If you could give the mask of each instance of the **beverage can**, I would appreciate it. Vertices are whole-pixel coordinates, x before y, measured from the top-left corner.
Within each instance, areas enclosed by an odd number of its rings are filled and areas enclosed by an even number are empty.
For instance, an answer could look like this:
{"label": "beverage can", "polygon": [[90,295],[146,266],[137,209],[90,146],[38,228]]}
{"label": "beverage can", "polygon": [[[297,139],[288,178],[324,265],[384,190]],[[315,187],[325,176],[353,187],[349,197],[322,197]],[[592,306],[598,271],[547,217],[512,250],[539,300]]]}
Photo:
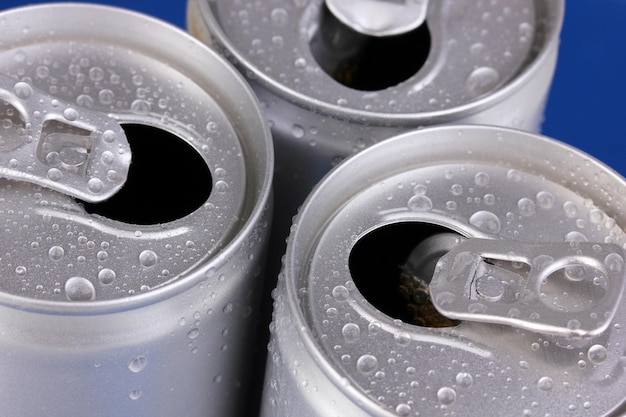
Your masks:
{"label": "beverage can", "polygon": [[0,372],[5,382],[0,393],[0,413],[4,416],[174,416],[238,415],[248,399],[251,344],[255,341],[256,320],[271,211],[270,199],[273,159],[270,132],[256,97],[240,75],[225,60],[185,32],[149,16],[113,7],[66,3],[15,8],[0,13],[0,218],[3,232],[0,242]]}
{"label": "beverage can", "polygon": [[626,303],[622,302],[626,272],[624,268],[626,179],[588,155],[564,143],[532,133],[504,128],[466,125],[438,127],[412,131],[376,144],[339,165],[319,183],[301,208],[291,230],[282,272],[276,289],[262,415],[339,416],[474,416],[497,415],[546,416],[616,416],[625,414],[623,386]]}

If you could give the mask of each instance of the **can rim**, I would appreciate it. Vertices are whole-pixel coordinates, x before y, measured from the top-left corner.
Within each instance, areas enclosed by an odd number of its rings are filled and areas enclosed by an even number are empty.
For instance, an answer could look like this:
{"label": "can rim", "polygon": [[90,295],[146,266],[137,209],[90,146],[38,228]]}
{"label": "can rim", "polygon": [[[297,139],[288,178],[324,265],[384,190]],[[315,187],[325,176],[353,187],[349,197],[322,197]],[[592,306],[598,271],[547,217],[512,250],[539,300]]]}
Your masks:
{"label": "can rim", "polygon": [[[273,173],[274,154],[269,127],[261,111],[258,99],[241,74],[234,68],[232,64],[206,45],[188,33],[172,24],[152,16],[125,8],[107,5],[64,2],[58,2],[10,8],[0,12],[6,18],[8,14],[19,13],[27,16],[35,10],[62,10],[85,11],[96,17],[104,13],[127,17],[139,23],[151,25],[153,29],[165,31],[176,37],[178,42],[186,46],[178,50],[167,52],[161,47],[158,59],[168,55],[183,54],[189,47],[194,53],[196,68],[188,68],[172,59],[169,64],[180,70],[195,74],[204,74],[204,64],[207,60],[221,68],[221,74],[231,77],[232,82],[236,83],[245,100],[252,105],[241,118],[233,117],[229,110],[225,110],[244,137],[254,138],[249,141],[257,143],[265,157],[265,162],[258,170],[264,174],[252,186],[258,191],[246,193],[255,199],[255,203],[230,240],[207,262],[183,273],[174,281],[144,293],[130,295],[123,298],[98,301],[58,301],[37,299],[4,292],[0,292],[0,305],[28,312],[76,316],[108,314],[143,307],[176,296],[204,280],[207,270],[223,265],[236,250],[244,244],[248,236],[252,234],[256,224],[260,222],[267,207],[271,202],[271,188]],[[260,159],[254,150],[242,143],[242,147],[259,163]],[[242,106],[242,101],[233,99],[231,107],[235,105]],[[228,98],[232,91],[224,91],[221,98]]]}
{"label": "can rim", "polygon": [[[320,235],[310,236],[299,247],[294,244],[300,229],[298,225],[301,219],[313,210],[312,203],[321,199],[329,199],[327,189],[349,174],[354,176],[355,172],[350,163],[354,157],[341,163],[318,183],[302,205],[294,221],[295,227],[289,237],[283,266],[286,291],[286,304],[298,336],[298,340],[302,342],[307,354],[337,389],[371,416],[388,417],[397,415],[386,409],[382,409],[376,401],[350,383],[346,383],[346,375],[330,361],[316,340],[298,294],[298,281],[304,274],[297,272],[298,264],[306,262]],[[559,149],[569,156],[575,158],[601,170],[606,176],[606,181],[624,186],[622,194],[626,199],[626,179],[616,171],[599,160],[583,151],[557,139],[513,128],[483,125],[456,125],[452,126],[439,126],[405,132],[369,147],[354,158],[373,159],[380,160],[379,148],[391,149],[395,143],[399,143],[417,140],[429,135],[438,136],[453,134],[461,130],[465,132],[476,131],[484,133],[499,132],[504,134],[518,136],[517,140],[532,138],[533,142],[543,148]],[[626,225],[626,213],[621,213],[615,208],[602,207],[621,225]],[[356,193],[387,176],[379,173],[379,176],[368,175],[368,183],[357,189],[351,191]],[[339,202],[333,208],[339,207],[343,203]],[[614,409],[618,409],[621,404],[616,404]]]}
{"label": "can rim", "polygon": [[550,59],[550,54],[553,49],[558,48],[559,36],[564,20],[565,4],[564,0],[555,0],[551,5],[554,9],[554,21],[546,35],[546,39],[536,57],[529,63],[501,88],[474,101],[448,109],[417,113],[385,113],[354,109],[326,102],[306,95],[286,86],[279,81],[269,76],[250,62],[235,46],[229,39],[212,11],[208,0],[189,0],[187,14],[187,26],[192,27],[195,20],[195,14],[192,5],[195,3],[202,22],[217,40],[219,45],[227,50],[228,55],[253,75],[254,81],[264,86],[282,98],[303,108],[312,109],[323,114],[357,122],[367,120],[369,124],[382,125],[387,125],[391,122],[402,125],[415,126],[427,122],[431,125],[434,120],[440,123],[476,113],[485,108],[502,101],[523,87],[527,78],[530,78],[541,69],[545,62]]}

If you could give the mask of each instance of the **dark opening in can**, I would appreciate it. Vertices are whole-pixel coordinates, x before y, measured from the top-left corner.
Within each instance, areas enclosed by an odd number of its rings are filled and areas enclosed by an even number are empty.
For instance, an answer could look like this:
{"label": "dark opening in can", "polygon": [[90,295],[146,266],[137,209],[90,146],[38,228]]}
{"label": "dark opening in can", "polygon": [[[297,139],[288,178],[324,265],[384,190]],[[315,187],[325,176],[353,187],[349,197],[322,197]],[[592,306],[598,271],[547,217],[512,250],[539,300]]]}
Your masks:
{"label": "dark opening in can", "polygon": [[311,53],[322,69],[334,79],[347,87],[367,91],[379,90],[396,85],[417,73],[425,62],[430,52],[430,33],[426,22],[407,33],[380,37],[360,33],[338,20],[325,4],[321,7],[318,25],[310,41]]}
{"label": "dark opening in can", "polygon": [[[428,287],[429,286],[437,260],[463,239],[459,234],[443,227],[425,223],[412,222],[390,224],[371,231],[356,242],[350,254],[349,262],[350,272],[356,286],[366,299],[385,314],[411,324],[427,327],[449,327],[457,325],[458,321],[448,319],[437,311],[433,305]],[[417,256],[410,256],[415,252]]]}
{"label": "dark opening in can", "polygon": [[87,212],[100,215],[127,223],[144,225],[164,223],[179,219],[193,212],[207,201],[212,189],[212,177],[209,169],[198,152],[182,139],[164,129],[152,126],[139,124],[122,124],[132,152],[132,162],[125,185],[113,196],[104,202],[96,203],[82,202]]}

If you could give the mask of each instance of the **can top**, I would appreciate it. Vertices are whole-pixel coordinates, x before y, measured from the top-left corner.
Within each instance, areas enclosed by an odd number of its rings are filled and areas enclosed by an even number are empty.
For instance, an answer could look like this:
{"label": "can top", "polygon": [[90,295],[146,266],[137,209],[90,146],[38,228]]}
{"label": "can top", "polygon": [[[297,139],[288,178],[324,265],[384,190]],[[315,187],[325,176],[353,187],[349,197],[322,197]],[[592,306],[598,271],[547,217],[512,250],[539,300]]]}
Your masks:
{"label": "can top", "polygon": [[[375,39],[352,30],[336,19],[323,0],[280,0],[269,2],[200,0],[199,4],[208,30],[229,57],[243,68],[248,76],[283,97],[304,107],[343,117],[376,119],[380,124],[393,119],[414,122],[439,117],[449,117],[480,108],[502,96],[504,90],[517,89],[531,73],[542,66],[547,51],[556,46],[563,16],[563,2],[539,0],[503,0],[496,2],[461,2],[446,0],[428,2],[425,24],[408,34]],[[414,2],[394,2],[395,6],[409,8]]]}
{"label": "can top", "polygon": [[605,415],[623,402],[624,356],[626,305],[620,301],[624,283],[626,181],[598,161],[562,143],[521,131],[477,126],[451,126],[414,131],[375,145],[339,166],[313,191],[298,215],[288,243],[284,271],[288,305],[307,350],[337,387],[370,415],[491,415],[562,415],[574,409],[580,415]]}
{"label": "can top", "polygon": [[[145,304],[173,295],[199,282],[229,259],[225,254],[242,245],[263,214],[268,199],[273,164],[269,131],[252,91],[229,63],[185,32],[157,19],[130,11],[105,6],[70,4],[49,4],[7,10],[0,14],[0,74],[16,83],[27,85],[47,103],[50,97],[75,109],[75,121],[60,120],[51,109],[32,109],[15,100],[0,103],[1,137],[15,138],[32,127],[31,120],[38,120],[49,135],[36,146],[34,161],[58,172],[59,178],[71,175],[75,167],[66,160],[79,153],[87,160],[86,172],[104,171],[103,181],[118,182],[118,173],[111,168],[117,154],[127,154],[123,141],[99,153],[86,142],[82,152],[63,152],[68,146],[74,150],[77,125],[88,123],[85,115],[99,115],[122,129],[133,150],[127,184],[102,206],[73,199],[67,190],[53,191],[45,185],[0,178],[0,222],[3,226],[0,261],[0,303],[26,309],[73,313],[108,311]],[[58,163],[46,157],[49,143],[62,148]],[[16,151],[8,145],[1,152]],[[26,140],[14,146],[29,146]],[[29,165],[21,158],[16,164]]]}

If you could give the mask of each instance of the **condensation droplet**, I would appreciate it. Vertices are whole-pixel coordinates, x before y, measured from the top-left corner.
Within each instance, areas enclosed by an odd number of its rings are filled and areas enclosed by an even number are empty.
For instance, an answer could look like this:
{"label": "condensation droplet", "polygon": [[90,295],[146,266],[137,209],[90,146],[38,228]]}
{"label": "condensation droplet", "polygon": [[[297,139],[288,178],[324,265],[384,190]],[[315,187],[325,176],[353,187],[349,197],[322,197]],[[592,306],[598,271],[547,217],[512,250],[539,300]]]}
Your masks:
{"label": "condensation droplet", "polygon": [[544,391],[548,391],[552,389],[554,385],[554,382],[552,378],[546,376],[540,378],[537,383],[537,387],[541,390]]}
{"label": "condensation droplet", "polygon": [[349,297],[349,292],[347,288],[344,286],[340,285],[333,288],[332,293],[333,297],[338,301],[346,301]]}
{"label": "condensation droplet", "polygon": [[475,184],[482,187],[487,186],[489,183],[490,178],[488,174],[484,172],[480,172],[475,175]]}
{"label": "condensation droplet", "polygon": [[473,383],[473,378],[471,374],[467,372],[459,372],[456,376],[456,380],[457,384],[461,387],[466,388],[472,385]]}
{"label": "condensation droplet", "polygon": [[399,404],[395,409],[396,414],[400,416],[406,416],[410,415],[411,409],[411,407],[407,404],[401,403],[403,404]]}
{"label": "condensation droplet", "polygon": [[68,108],[63,111],[63,113],[64,117],[69,121],[73,121],[77,120],[78,116],[78,112],[74,109],[72,108]]}
{"label": "condensation droplet", "polygon": [[292,134],[294,137],[299,139],[304,137],[305,133],[305,129],[301,126],[297,124],[294,124],[292,127]]}
{"label": "condensation droplet", "polygon": [[65,286],[65,293],[67,298],[71,301],[90,301],[95,299],[95,289],[93,285],[90,281],[85,278],[81,277],[72,277],[66,281]]}
{"label": "condensation droplet", "polygon": [[370,354],[366,354],[359,357],[356,364],[358,370],[363,373],[370,373],[376,370],[378,366],[378,361],[376,357]]}
{"label": "condensation droplet", "polygon": [[540,191],[542,192],[537,193],[536,197],[537,203],[538,204],[540,208],[546,209],[550,209],[553,207],[554,203],[555,200],[553,195],[549,192],[545,191]]}
{"label": "condensation droplet", "polygon": [[342,334],[347,342],[353,342],[360,338],[360,327],[356,324],[352,323],[348,323],[342,327]]}
{"label": "condensation droplet", "polygon": [[445,405],[449,405],[453,403],[456,399],[456,394],[455,390],[449,387],[443,387],[439,389],[437,393],[437,397],[440,403]]}
{"label": "condensation droplet", "polygon": [[487,211],[478,211],[471,216],[469,220],[470,224],[488,233],[495,234],[499,233],[501,229],[501,224],[499,219],[494,213]]}
{"label": "condensation droplet", "polygon": [[21,99],[25,100],[32,96],[33,92],[32,88],[28,83],[24,82],[17,82],[14,86],[14,91],[16,96]]}
{"label": "condensation droplet", "polygon": [[520,215],[524,216],[525,217],[529,217],[534,215],[536,211],[536,209],[534,201],[528,198],[521,198],[518,202],[518,208]]}
{"label": "condensation droplet", "polygon": [[424,195],[413,195],[409,200],[407,205],[411,210],[418,211],[428,211],[432,209],[433,205],[431,199]]}
{"label": "condensation droplet", "polygon": [[112,283],[115,279],[116,278],[116,274],[113,270],[107,268],[101,269],[98,274],[98,278],[101,284],[107,285]]}
{"label": "condensation droplet", "polygon": [[138,373],[144,370],[147,365],[148,362],[145,356],[141,355],[138,356],[130,360],[128,364],[128,368],[131,372],[136,373]]}
{"label": "condensation droplet", "polygon": [[490,67],[478,67],[468,77],[466,81],[466,89],[474,96],[480,96],[492,90],[498,83],[500,79],[500,75],[498,71]]}
{"label": "condensation droplet", "polygon": [[600,364],[606,360],[608,355],[607,349],[601,345],[594,345],[589,348],[588,353],[588,357],[592,363],[596,364]]}
{"label": "condensation droplet", "polygon": [[147,268],[152,267],[157,263],[158,259],[158,257],[156,253],[150,250],[143,250],[139,255],[139,261],[142,266]]}
{"label": "condensation droplet", "polygon": [[104,187],[103,183],[102,182],[99,178],[91,178],[88,182],[88,187],[89,191],[95,194],[101,193]]}
{"label": "condensation droplet", "polygon": [[63,248],[59,246],[53,246],[49,249],[48,253],[49,257],[52,261],[57,261],[61,260],[64,256],[65,252]]}

